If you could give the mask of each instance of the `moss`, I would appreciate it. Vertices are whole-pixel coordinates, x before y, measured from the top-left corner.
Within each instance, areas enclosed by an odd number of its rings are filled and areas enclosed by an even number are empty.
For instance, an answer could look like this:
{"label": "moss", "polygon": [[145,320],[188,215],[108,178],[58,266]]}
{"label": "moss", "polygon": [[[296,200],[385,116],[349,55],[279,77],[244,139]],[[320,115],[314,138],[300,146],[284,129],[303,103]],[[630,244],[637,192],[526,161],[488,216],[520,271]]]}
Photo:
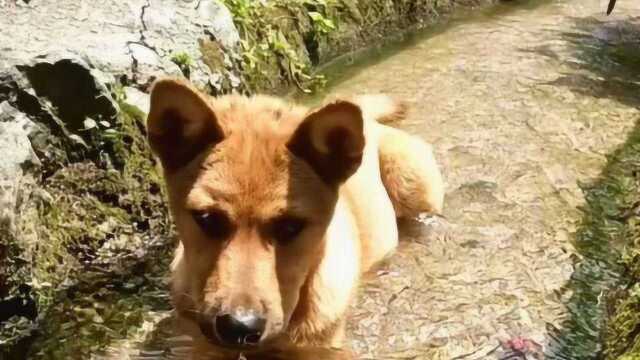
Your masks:
{"label": "moss", "polygon": [[113,277],[101,278],[93,273],[93,278],[82,285],[78,294],[72,298],[67,297],[61,300],[47,317],[48,324],[43,327],[41,337],[32,347],[30,358],[61,358],[85,358],[103,349],[113,341],[135,336],[141,330],[141,326],[154,311],[168,310],[165,285],[156,279],[146,279],[142,274],[120,279],[123,285],[119,286]]}
{"label": "moss", "polygon": [[194,64],[193,59],[187,53],[183,52],[176,52],[170,57],[171,61],[177,65],[180,69],[185,77],[189,78],[190,76],[191,68]]}
{"label": "moss", "polygon": [[[455,1],[417,0],[392,1],[388,0],[369,1],[359,0],[300,0],[294,1],[276,0],[260,1],[238,0],[224,0],[223,2],[230,10],[241,36],[240,53],[232,68],[238,68],[243,77],[241,90],[248,92],[276,92],[294,86],[304,93],[312,92],[325,84],[325,77],[315,71],[316,67],[342,54],[353,51],[364,46],[433,23],[453,7]],[[213,69],[220,69],[216,54],[208,51],[201,45],[204,61]]]}
{"label": "moss", "polygon": [[[161,192],[161,183],[144,137],[143,113],[120,98],[119,103],[121,110],[113,130],[104,133],[104,139],[121,168],[101,168],[91,162],[70,164],[45,181],[45,187],[54,201],[40,207],[39,215],[42,220],[40,242],[48,245],[38,247],[34,276],[49,283],[61,285],[39,293],[38,304],[47,310],[42,318],[41,339],[36,345],[34,355],[57,358],[95,350],[102,347],[112,339],[126,336],[140,324],[146,311],[161,299],[156,294],[166,286],[161,279],[150,278],[147,274],[162,274],[169,257],[166,239],[168,233],[167,210]],[[82,334],[83,341],[75,341],[77,334]],[[157,306],[167,306],[167,299]],[[68,346],[60,346],[61,342],[68,342]]]}
{"label": "moss", "polygon": [[609,233],[611,243],[619,248],[623,247],[617,266],[622,267],[622,276],[615,288],[609,292],[606,298],[608,317],[606,324],[604,338],[604,358],[609,359],[640,359],[640,214],[637,200],[640,196],[640,127],[637,126],[623,147],[618,150],[610,159],[600,185],[590,191],[596,196],[600,197],[598,213],[600,219],[593,230]]}
{"label": "moss", "polygon": [[[302,33],[307,33],[311,28],[311,18],[307,14],[305,4],[319,3],[327,3],[331,1],[296,1],[290,2],[281,0],[262,2],[242,0],[226,0],[222,2],[231,10],[236,25],[241,35],[240,54],[235,60],[235,64],[243,78],[243,91],[248,92],[271,90],[293,85],[297,85],[302,91],[308,91],[319,83],[323,77],[311,75],[311,64]],[[332,21],[325,18],[321,12],[314,12],[317,22],[325,26]],[[214,55],[213,60],[206,60],[211,57],[209,51],[203,51],[205,61],[209,66],[216,65]],[[320,5],[324,8],[329,5]]]}
{"label": "moss", "polygon": [[608,359],[634,358],[632,357],[640,358],[640,337],[638,333],[640,329],[640,284],[635,284],[632,289],[626,292],[623,299],[619,300],[615,307],[615,314],[609,326],[608,331],[607,350],[606,354]]}
{"label": "moss", "polygon": [[630,230],[628,235],[633,241],[625,251],[622,262],[627,272],[624,284],[610,297],[611,317],[607,326],[605,351],[606,359],[640,359],[640,274],[638,270],[640,266],[640,244],[637,225],[640,220],[636,216],[629,220]]}
{"label": "moss", "polygon": [[624,144],[608,158],[607,164],[597,182],[590,185],[583,185],[586,201],[582,222],[576,236],[575,247],[582,258],[566,288],[573,292],[567,305],[570,315],[564,323],[562,329],[551,335],[555,338],[551,351],[555,358],[588,359],[625,359],[640,358],[639,338],[640,330],[640,266],[638,252],[640,243],[639,232],[640,214],[637,210],[640,193],[640,124],[637,124]]}
{"label": "moss", "polygon": [[[21,215],[19,234],[21,238],[10,242],[22,261],[16,268],[13,284],[28,284],[29,294],[37,306],[37,337],[31,349],[31,357],[60,358],[77,357],[104,346],[112,339],[130,335],[144,319],[144,314],[150,309],[163,309],[168,307],[168,298],[159,295],[166,287],[164,280],[148,274],[163,274],[168,266],[170,246],[168,214],[161,189],[161,180],[145,138],[143,113],[126,102],[122,95],[118,95],[120,113],[111,123],[92,127],[84,135],[92,140],[96,157],[80,161],[60,164],[59,159],[44,159],[45,171],[39,185],[41,190],[33,194]],[[34,323],[19,317],[1,330],[4,339],[22,329],[23,334],[32,330]]]}

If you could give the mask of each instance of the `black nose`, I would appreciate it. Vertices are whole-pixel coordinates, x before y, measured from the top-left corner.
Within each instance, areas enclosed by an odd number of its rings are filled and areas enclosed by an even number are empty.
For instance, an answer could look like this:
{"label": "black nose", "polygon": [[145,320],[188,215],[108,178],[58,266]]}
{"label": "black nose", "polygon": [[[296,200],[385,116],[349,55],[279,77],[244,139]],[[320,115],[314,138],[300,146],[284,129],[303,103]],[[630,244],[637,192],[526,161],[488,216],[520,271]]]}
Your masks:
{"label": "black nose", "polygon": [[266,320],[258,316],[254,312],[248,311],[237,311],[232,314],[217,315],[215,319],[215,328],[218,339],[225,345],[233,346],[254,345],[258,344],[265,330]]}

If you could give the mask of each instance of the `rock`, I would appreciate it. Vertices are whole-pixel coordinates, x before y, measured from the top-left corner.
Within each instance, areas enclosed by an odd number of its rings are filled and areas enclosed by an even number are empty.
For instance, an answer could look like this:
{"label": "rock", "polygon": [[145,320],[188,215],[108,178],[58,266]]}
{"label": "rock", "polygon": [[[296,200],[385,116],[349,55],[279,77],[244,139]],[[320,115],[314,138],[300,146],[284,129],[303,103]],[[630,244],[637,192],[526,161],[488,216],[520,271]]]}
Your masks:
{"label": "rock", "polygon": [[87,118],[97,122],[110,122],[118,115],[119,108],[106,84],[116,82],[112,75],[103,73],[86,59],[70,52],[55,52],[49,54],[38,56],[25,63],[17,65],[0,73],[0,101],[7,101],[14,107],[41,125],[38,132],[30,137],[34,150],[48,159],[67,160],[79,160],[91,153],[97,157],[91,143],[97,140],[94,135],[86,130]]}
{"label": "rock", "polygon": [[132,60],[127,47],[128,43],[138,41],[140,25],[138,12],[143,2],[134,0],[126,3],[113,2],[97,4],[89,1],[57,1],[47,0],[25,6],[16,6],[0,7],[0,18],[4,20],[3,26],[12,30],[0,33],[0,43],[4,45],[0,57],[0,64],[4,63],[5,67],[28,62],[33,57],[41,54],[61,51],[81,54],[92,60],[101,70],[115,74],[131,71]]}
{"label": "rock", "polygon": [[63,120],[68,130],[77,131],[84,129],[84,120],[88,117],[95,119],[100,118],[111,119],[118,113],[118,107],[112,98],[110,92],[102,81],[107,80],[113,81],[96,69],[86,60],[72,53],[55,53],[36,57],[26,65],[17,65],[16,68],[25,76],[36,95],[41,99],[45,99],[56,111],[58,117]]}
{"label": "rock", "polygon": [[3,154],[3,159],[0,163],[0,224],[10,232],[14,231],[15,210],[22,183],[24,182],[23,178],[30,167],[39,165],[39,161],[32,148],[29,139],[30,134],[35,130],[36,126],[25,114],[20,112],[9,104],[8,101],[3,101],[0,105],[0,153]]}
{"label": "rock", "polygon": [[[0,270],[0,317],[0,333],[4,333],[4,324],[14,333],[15,343],[8,343],[18,349],[20,342],[30,336],[33,326],[31,322],[37,315],[36,301],[29,295],[30,288],[25,282],[24,275],[27,271],[20,271],[15,265],[21,254],[16,251],[15,241],[20,235],[21,211],[28,202],[35,187],[35,173],[40,167],[40,161],[32,149],[29,138],[39,127],[25,115],[10,105],[8,101],[1,101],[0,106],[0,153],[2,157],[0,164]],[[0,359],[4,353],[0,349]]]}
{"label": "rock", "polygon": [[200,2],[196,9],[198,16],[194,21],[205,26],[209,25],[210,27],[208,32],[223,46],[228,49],[236,49],[240,41],[240,38],[237,30],[234,25],[232,16],[228,9],[219,2],[212,0],[206,0]]}
{"label": "rock", "polygon": [[167,0],[155,0],[147,2],[149,6],[144,8],[143,13],[144,30],[142,32],[144,43],[156,51],[162,58],[171,59],[178,54],[190,60],[189,79],[200,87],[212,84],[225,71],[224,67],[213,68],[205,64],[200,43],[204,41],[215,41],[227,52],[235,52],[240,39],[229,10],[217,0],[209,0],[178,2]]}
{"label": "rock", "polygon": [[199,39],[213,39],[232,52],[239,42],[239,36],[229,12],[218,0],[189,1],[149,0],[135,0],[124,2],[95,2],[87,0],[46,0],[34,3],[0,7],[0,17],[3,21],[3,27],[12,29],[0,33],[0,69],[27,62],[35,56],[47,53],[62,52],[77,54],[103,72],[134,85],[146,86],[157,76],[168,74],[177,76],[181,74],[180,68],[171,61],[173,54],[186,53],[193,61],[190,78],[199,86],[209,85],[209,77],[217,75],[225,69],[211,69],[203,63],[199,45]]}
{"label": "rock", "polygon": [[[25,211],[32,214],[36,206],[34,192],[40,192],[38,181],[42,178],[42,171],[56,171],[51,165],[90,158],[101,145],[91,143],[96,139],[83,129],[89,121],[113,121],[119,112],[119,108],[103,81],[114,81],[109,76],[96,69],[85,60],[72,53],[54,53],[36,57],[29,61],[0,72],[0,153],[3,157],[0,163],[0,268],[4,265],[8,256],[13,256],[12,251],[21,251],[34,241],[33,234],[24,233],[19,226],[28,220],[22,219]],[[24,288],[23,284],[15,283],[16,279],[8,279],[0,276],[0,300],[14,302],[15,298],[4,299],[6,295],[11,295],[15,287]],[[42,224],[28,224],[35,228]],[[96,161],[103,158],[96,155]],[[11,266],[18,266],[14,261]]]}
{"label": "rock", "polygon": [[148,85],[156,78],[163,75],[182,76],[181,69],[175,64],[168,59],[162,57],[152,49],[145,45],[140,43],[129,43],[127,46],[130,57],[132,71],[128,72],[124,72],[128,77],[127,83],[139,84],[144,86]]}
{"label": "rock", "polygon": [[124,89],[126,98],[126,102],[136,107],[141,111],[145,113],[148,113],[150,106],[150,98],[149,94],[143,92],[133,87],[125,87]]}
{"label": "rock", "polygon": [[[53,51],[3,68],[0,72],[0,185],[0,343],[0,358],[28,358],[25,347],[38,329],[40,345],[27,345],[42,348],[56,347],[60,338],[68,338],[67,328],[59,329],[59,317],[83,306],[90,308],[93,304],[78,304],[97,291],[94,287],[106,281],[130,286],[121,293],[119,289],[99,289],[115,300],[107,300],[111,312],[118,314],[139,311],[133,291],[142,286],[161,286],[149,281],[130,282],[132,268],[158,273],[153,267],[168,259],[167,216],[154,161],[144,135],[144,116],[122,99],[122,90],[114,74],[102,71],[89,57],[68,51]],[[135,88],[124,89],[127,101],[147,112],[148,95]],[[128,296],[127,311],[118,308]],[[102,325],[118,329],[117,322]]]}

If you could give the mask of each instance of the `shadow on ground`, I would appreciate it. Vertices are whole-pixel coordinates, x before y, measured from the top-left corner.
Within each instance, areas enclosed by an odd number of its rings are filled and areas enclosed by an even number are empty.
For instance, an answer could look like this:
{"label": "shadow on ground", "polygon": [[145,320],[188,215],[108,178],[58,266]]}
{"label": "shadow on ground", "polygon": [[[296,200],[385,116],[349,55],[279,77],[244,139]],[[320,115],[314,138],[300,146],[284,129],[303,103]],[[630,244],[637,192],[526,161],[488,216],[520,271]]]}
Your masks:
{"label": "shadow on ground", "polygon": [[[597,98],[610,98],[627,105],[636,106],[640,105],[640,97],[636,94],[640,93],[640,17],[628,18],[624,20],[610,21],[603,21],[593,17],[572,19],[575,23],[575,32],[561,32],[556,34],[574,46],[576,60],[559,64],[567,66],[579,72],[568,72],[554,80],[544,83],[546,85],[565,87],[576,93]],[[522,49],[523,52],[531,52],[556,61],[562,57],[555,53],[551,46],[544,46]]]}
{"label": "shadow on ground", "polygon": [[[581,259],[565,289],[572,294],[567,304],[569,315],[561,329],[549,328],[552,339],[548,354],[548,359],[599,359],[611,356],[605,345],[608,319],[612,316],[611,303],[612,291],[627,281],[624,275],[624,267],[620,260],[623,249],[629,241],[630,219],[627,215],[637,199],[637,173],[640,163],[640,123],[637,123],[627,139],[614,153],[609,155],[607,164],[596,183],[581,185],[586,199],[583,217],[574,241],[574,245]],[[575,61],[560,63],[561,56],[549,45],[521,50],[541,55],[572,70],[555,79],[540,84],[566,88],[575,93],[599,99],[610,99],[632,107],[640,107],[640,22],[640,16],[619,20],[602,20],[592,17],[582,18],[573,18],[575,30],[570,32],[557,32],[557,36],[573,45]]]}

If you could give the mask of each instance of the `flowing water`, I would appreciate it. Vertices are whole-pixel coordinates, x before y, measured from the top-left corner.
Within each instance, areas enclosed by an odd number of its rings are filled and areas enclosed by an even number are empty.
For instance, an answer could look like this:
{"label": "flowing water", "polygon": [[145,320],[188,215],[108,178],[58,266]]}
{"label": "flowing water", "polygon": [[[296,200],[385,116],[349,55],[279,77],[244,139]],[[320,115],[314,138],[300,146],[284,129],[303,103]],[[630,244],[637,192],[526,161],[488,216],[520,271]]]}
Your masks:
{"label": "flowing water", "polygon": [[[362,359],[490,359],[505,356],[506,341],[521,337],[528,340],[531,358],[587,358],[597,355],[600,314],[596,304],[599,292],[617,280],[616,274],[603,263],[569,281],[584,255],[575,244],[585,198],[578,184],[594,182],[604,167],[607,155],[621,145],[640,116],[640,56],[640,2],[620,0],[612,16],[604,17],[605,1],[591,0],[512,2],[452,19],[450,24],[416,35],[397,45],[366,53],[354,60],[346,58],[326,70],[331,84],[326,93],[385,92],[412,104],[411,115],[397,126],[422,137],[433,144],[447,183],[445,219],[426,219],[419,223],[403,224],[400,250],[388,263],[367,278],[349,320],[349,342]],[[140,358],[169,358],[189,349],[189,339],[170,334],[171,322],[163,319],[148,338],[114,344],[109,358],[119,358],[142,350]],[[572,349],[575,343],[587,350],[578,357]],[[584,303],[574,302],[577,291]],[[156,321],[168,315],[158,314]]]}

